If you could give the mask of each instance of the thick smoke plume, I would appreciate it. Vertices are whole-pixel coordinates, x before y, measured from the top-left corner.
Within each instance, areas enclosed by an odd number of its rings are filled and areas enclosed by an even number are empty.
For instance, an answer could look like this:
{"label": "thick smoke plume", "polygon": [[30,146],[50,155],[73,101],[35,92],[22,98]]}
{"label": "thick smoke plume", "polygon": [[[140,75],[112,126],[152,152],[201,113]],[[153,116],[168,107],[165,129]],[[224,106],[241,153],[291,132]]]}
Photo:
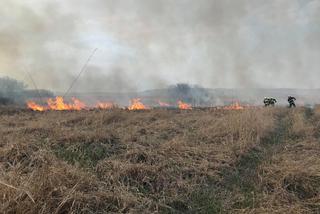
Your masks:
{"label": "thick smoke plume", "polygon": [[27,68],[33,76],[39,87],[60,92],[64,92],[77,74],[93,48],[100,48],[85,74],[81,77],[73,92],[105,91],[116,92],[136,91],[155,88],[161,88],[180,82],[200,85],[207,88],[261,88],[266,87],[289,88],[318,88],[320,60],[320,2],[316,0],[273,0],[269,1],[255,0],[174,0],[153,1],[147,0],[97,0],[87,1],[13,0],[0,2],[1,23],[0,28],[0,74],[26,81],[31,85],[23,70]]}

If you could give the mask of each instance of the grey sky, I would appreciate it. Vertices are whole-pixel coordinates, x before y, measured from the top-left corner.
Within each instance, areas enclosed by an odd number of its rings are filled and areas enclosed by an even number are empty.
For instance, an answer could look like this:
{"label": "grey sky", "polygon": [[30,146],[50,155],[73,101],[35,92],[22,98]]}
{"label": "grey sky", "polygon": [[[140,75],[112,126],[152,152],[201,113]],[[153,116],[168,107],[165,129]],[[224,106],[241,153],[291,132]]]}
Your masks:
{"label": "grey sky", "polygon": [[140,90],[163,87],[180,81],[212,88],[225,87],[277,87],[320,88],[318,81],[320,77],[320,0],[314,0],[157,0],[55,0],[12,0],[0,2],[0,75],[8,75],[19,79],[28,81],[22,69],[28,69],[40,87],[60,91],[66,90],[68,86],[94,48],[99,49],[88,70],[81,78],[74,91],[117,91]]}

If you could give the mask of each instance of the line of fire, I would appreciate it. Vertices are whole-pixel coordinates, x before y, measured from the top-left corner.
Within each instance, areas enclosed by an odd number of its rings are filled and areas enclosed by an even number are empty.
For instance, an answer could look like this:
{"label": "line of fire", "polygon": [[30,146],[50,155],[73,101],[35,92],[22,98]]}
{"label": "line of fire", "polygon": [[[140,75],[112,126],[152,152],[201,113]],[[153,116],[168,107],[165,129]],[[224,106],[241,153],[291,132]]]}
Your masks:
{"label": "line of fire", "polygon": [[[175,103],[171,103],[163,102],[159,100],[155,101],[154,105],[150,106],[143,103],[141,98],[135,98],[130,100],[130,106],[121,106],[116,103],[112,102],[105,102],[99,101],[93,105],[88,105],[83,101],[76,98],[72,98],[68,103],[62,96],[58,96],[54,98],[50,98],[46,100],[46,104],[39,104],[33,101],[27,101],[26,105],[30,109],[36,111],[47,111],[51,110],[56,111],[66,111],[71,110],[75,111],[95,109],[103,109],[108,110],[115,109],[140,110],[148,110],[157,108],[176,109],[187,110],[191,110],[198,107],[191,106],[193,105],[179,100]],[[235,102],[230,105],[226,106],[218,107],[215,108],[221,108],[227,110],[240,110],[251,107],[247,105],[242,105],[238,102]]]}
{"label": "line of fire", "polygon": [[[34,97],[26,101],[27,108],[32,110],[41,112],[46,111],[69,111],[92,110],[96,109],[105,110],[121,109],[133,111],[140,110],[165,109],[178,109],[182,110],[205,109],[241,110],[247,109],[251,109],[264,106],[265,107],[274,107],[275,105],[292,107],[296,107],[296,98],[292,96],[285,97],[285,95],[282,95],[280,100],[278,100],[273,97],[265,97],[259,100],[257,97],[247,97],[239,95],[237,96],[232,93],[227,94],[226,91],[222,96],[220,91],[218,95],[209,95],[208,91],[204,89],[199,90],[199,88],[195,89],[187,85],[178,85],[173,88],[169,89],[169,92],[165,90],[159,90],[156,92],[153,91],[148,93],[143,92],[140,98],[139,93],[133,94],[112,94],[106,95],[104,92],[98,95],[95,93],[91,94],[91,93],[85,95],[80,93],[71,95],[66,97],[62,96],[56,96],[52,94],[50,97]],[[298,106],[306,106],[305,101],[299,97]]]}

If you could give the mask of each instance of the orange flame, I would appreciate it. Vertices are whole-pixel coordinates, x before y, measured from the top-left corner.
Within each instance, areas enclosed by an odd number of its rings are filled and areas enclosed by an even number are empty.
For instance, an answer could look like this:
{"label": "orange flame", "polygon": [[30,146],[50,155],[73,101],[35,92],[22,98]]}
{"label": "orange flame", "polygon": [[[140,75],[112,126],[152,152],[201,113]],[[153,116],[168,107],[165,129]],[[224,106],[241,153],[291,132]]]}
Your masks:
{"label": "orange flame", "polygon": [[170,104],[163,102],[162,103],[159,99],[158,102],[158,104],[162,107],[169,107],[170,105]]}
{"label": "orange flame", "polygon": [[103,109],[111,109],[115,107],[115,104],[114,103],[110,103],[106,102],[108,103],[98,102],[96,106],[96,108]]}
{"label": "orange flame", "polygon": [[32,101],[28,101],[27,104],[28,108],[33,110],[36,111],[45,111],[46,110],[45,107],[42,106],[37,104],[36,103]]}
{"label": "orange flame", "polygon": [[81,110],[87,108],[85,103],[75,98],[72,98],[73,103],[72,108],[73,106],[73,110]]}
{"label": "orange flame", "polygon": [[180,109],[187,110],[191,110],[192,108],[193,107],[189,104],[185,103],[181,101],[178,101],[179,110]]}
{"label": "orange flame", "polygon": [[87,107],[86,106],[82,101],[81,101],[75,98],[72,98],[73,103],[71,104],[69,104],[65,103],[63,97],[56,97],[56,99],[49,99],[48,102],[49,109],[54,110],[81,110]]}
{"label": "orange flame", "polygon": [[54,99],[48,99],[47,104],[48,105],[47,107],[39,105],[31,101],[27,102],[27,107],[35,111],[55,110],[60,110],[58,111],[65,110],[81,110],[86,108],[86,104],[81,101],[75,98],[72,98],[72,102],[74,102],[70,104],[66,104],[64,101],[63,97],[57,97]]}
{"label": "orange flame", "polygon": [[225,110],[241,110],[245,108],[238,103],[240,102],[237,102],[229,106],[224,107]]}
{"label": "orange flame", "polygon": [[127,108],[130,110],[143,110],[148,109],[150,108],[146,106],[142,103],[140,98],[135,98],[137,99],[132,99],[131,101],[131,105]]}

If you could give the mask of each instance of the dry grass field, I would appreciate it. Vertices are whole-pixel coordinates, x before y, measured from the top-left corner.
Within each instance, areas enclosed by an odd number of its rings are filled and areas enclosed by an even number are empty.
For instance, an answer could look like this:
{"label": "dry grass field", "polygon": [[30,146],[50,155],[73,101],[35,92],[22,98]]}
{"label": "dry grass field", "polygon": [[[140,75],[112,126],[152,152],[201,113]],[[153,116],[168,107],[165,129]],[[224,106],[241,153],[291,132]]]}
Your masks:
{"label": "dry grass field", "polygon": [[192,110],[166,110],[162,109],[141,111],[111,110],[34,112],[27,110],[0,108],[0,213],[320,213],[320,108],[310,109],[263,108],[239,110],[216,110],[212,109]]}

